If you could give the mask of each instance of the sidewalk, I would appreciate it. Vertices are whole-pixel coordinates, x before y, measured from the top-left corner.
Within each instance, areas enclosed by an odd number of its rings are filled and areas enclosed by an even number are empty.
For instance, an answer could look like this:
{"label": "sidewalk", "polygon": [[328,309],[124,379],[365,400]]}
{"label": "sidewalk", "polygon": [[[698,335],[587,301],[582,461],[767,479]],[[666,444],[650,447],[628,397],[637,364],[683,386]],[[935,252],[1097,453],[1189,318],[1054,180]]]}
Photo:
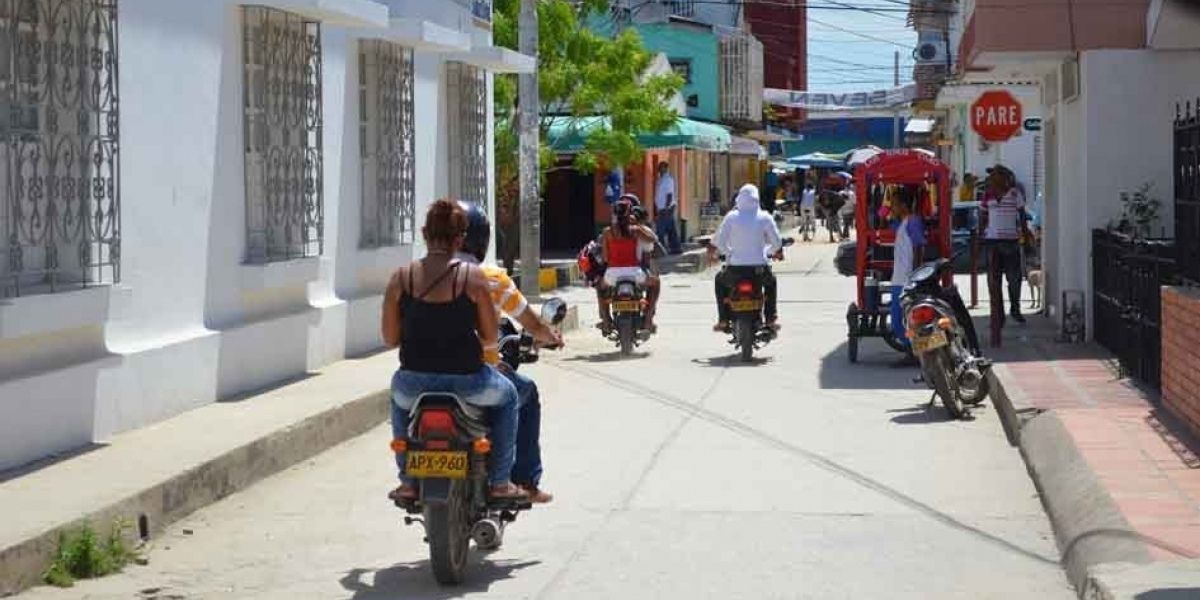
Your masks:
{"label": "sidewalk", "polygon": [[[1138,576],[1138,568],[1094,568],[1101,563],[1148,563],[1154,561],[1178,561],[1200,557],[1200,461],[1196,453],[1200,446],[1157,402],[1157,395],[1120,376],[1115,359],[1095,344],[1067,344],[1056,341],[1057,332],[1050,319],[1030,315],[1028,326],[1006,326],[1003,347],[987,351],[997,362],[993,373],[1019,414],[1033,415],[1020,428],[1020,447],[1053,521],[1067,572],[1082,594],[1097,593],[1099,597],[1125,597],[1104,591],[1105,581]],[[1191,585],[1200,586],[1200,563],[1190,562],[1172,566],[1171,574],[1192,573]],[[986,332],[985,318],[977,320],[977,327]],[[1191,590],[1200,598],[1200,587]]]}
{"label": "sidewalk", "polygon": [[[57,547],[59,532],[89,521],[103,535],[117,518],[127,521],[141,538],[153,537],[167,525],[203,507],[372,429],[388,418],[388,384],[397,364],[394,350],[384,350],[366,357],[344,360],[267,390],[216,402],[147,427],[119,434],[90,451],[13,472],[0,473],[0,558],[0,598],[41,583],[41,576]],[[562,329],[568,332],[578,327],[578,311],[572,306]],[[387,439],[378,440],[381,458],[390,452]]]}

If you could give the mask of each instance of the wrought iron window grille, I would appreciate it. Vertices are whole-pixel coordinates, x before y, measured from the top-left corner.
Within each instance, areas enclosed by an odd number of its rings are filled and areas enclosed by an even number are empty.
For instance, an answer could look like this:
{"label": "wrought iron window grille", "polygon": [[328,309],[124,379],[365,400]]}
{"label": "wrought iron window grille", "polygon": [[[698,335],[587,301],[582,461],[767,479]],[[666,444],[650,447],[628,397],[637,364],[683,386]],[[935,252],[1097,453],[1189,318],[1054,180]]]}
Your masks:
{"label": "wrought iron window grille", "polygon": [[362,162],[362,191],[360,248],[373,248],[413,243],[415,225],[414,79],[412,50],[398,44],[381,40],[361,40],[359,45],[360,154]]}
{"label": "wrought iron window grille", "polygon": [[490,100],[487,96],[486,72],[482,69],[460,62],[449,62],[447,66],[448,81],[447,98],[450,117],[449,132],[450,162],[450,193],[453,198],[477,203],[486,210],[488,197],[487,166],[487,104]]}
{"label": "wrought iron window grille", "polygon": [[0,235],[0,297],[48,293],[120,281],[120,208],[118,120],[117,0],[0,0]]}
{"label": "wrought iron window grille", "polygon": [[320,23],[285,11],[259,6],[243,6],[243,73],[246,217],[246,263],[259,264],[320,255],[323,249],[323,140],[321,34]]}

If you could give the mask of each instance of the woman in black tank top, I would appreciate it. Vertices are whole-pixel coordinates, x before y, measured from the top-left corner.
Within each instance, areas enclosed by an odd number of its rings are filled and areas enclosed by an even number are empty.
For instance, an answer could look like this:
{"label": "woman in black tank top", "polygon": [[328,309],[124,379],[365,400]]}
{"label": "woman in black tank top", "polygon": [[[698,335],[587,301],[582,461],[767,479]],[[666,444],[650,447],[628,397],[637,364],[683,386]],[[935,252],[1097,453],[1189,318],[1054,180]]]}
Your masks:
{"label": "woman in black tank top", "polygon": [[[489,475],[493,497],[519,497],[525,494],[509,481],[515,455],[517,412],[517,392],[509,380],[492,367],[500,360],[496,347],[499,328],[486,277],[478,266],[459,262],[452,257],[462,248],[467,224],[466,215],[455,201],[439,200],[430,207],[422,231],[428,249],[425,257],[395,271],[384,295],[382,314],[382,336],[387,346],[399,348],[400,367],[392,379],[392,421],[394,438],[407,438],[409,411],[420,394],[431,392],[454,393],[467,403],[489,408],[491,419],[489,436],[493,444],[489,459]],[[416,490],[403,474],[404,459],[401,453],[396,458],[402,485],[390,494],[393,499],[415,497]]]}

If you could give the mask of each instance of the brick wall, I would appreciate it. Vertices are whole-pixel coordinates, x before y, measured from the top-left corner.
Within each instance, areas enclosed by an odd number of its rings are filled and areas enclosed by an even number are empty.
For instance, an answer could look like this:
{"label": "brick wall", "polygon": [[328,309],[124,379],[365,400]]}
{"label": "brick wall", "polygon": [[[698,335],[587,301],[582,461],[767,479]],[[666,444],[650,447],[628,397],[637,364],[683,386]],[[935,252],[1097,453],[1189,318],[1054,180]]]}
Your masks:
{"label": "brick wall", "polygon": [[1180,287],[1162,287],[1162,396],[1164,406],[1188,425],[1195,434],[1200,435],[1200,290]]}

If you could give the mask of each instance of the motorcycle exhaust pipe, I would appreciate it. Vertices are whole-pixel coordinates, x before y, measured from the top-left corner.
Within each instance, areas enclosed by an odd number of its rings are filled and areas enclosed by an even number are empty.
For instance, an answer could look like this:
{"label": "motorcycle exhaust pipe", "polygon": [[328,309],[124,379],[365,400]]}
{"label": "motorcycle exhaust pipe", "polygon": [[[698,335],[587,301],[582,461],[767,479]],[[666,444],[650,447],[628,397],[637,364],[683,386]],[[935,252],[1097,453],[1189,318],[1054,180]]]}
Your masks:
{"label": "motorcycle exhaust pipe", "polygon": [[972,398],[978,394],[982,387],[983,383],[983,374],[976,366],[970,366],[963,369],[958,378],[958,385],[964,397]]}
{"label": "motorcycle exhaust pipe", "polygon": [[476,522],[473,526],[471,532],[471,536],[478,548],[485,550],[489,550],[499,548],[502,542],[503,530],[503,526],[498,519],[487,518]]}

